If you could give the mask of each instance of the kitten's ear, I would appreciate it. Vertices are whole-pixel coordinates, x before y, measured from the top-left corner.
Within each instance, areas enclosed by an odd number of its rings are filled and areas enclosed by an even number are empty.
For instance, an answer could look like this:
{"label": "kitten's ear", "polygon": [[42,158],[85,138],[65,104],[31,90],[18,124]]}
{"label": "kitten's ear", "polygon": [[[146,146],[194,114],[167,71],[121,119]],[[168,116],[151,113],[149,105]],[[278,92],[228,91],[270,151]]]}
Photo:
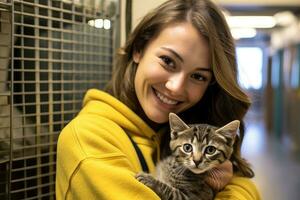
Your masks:
{"label": "kitten's ear", "polygon": [[231,146],[233,145],[235,138],[238,133],[240,122],[239,120],[235,120],[218,129],[215,131],[217,132],[224,136],[228,141]]}
{"label": "kitten's ear", "polygon": [[182,131],[186,129],[190,128],[187,124],[180,119],[175,113],[170,113],[169,116],[169,120],[171,131],[178,132]]}

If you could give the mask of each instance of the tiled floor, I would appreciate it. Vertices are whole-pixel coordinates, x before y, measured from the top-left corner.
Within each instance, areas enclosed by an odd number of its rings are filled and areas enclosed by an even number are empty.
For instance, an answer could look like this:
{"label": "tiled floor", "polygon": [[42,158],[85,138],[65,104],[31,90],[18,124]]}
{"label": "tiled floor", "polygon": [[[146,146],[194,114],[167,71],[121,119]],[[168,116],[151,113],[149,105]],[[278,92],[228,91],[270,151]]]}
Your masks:
{"label": "tiled floor", "polygon": [[254,180],[262,196],[262,200],[300,200],[300,161],[296,157],[300,158],[300,155],[292,155],[291,151],[283,145],[283,142],[273,136],[269,133],[266,133],[260,113],[250,112],[246,120],[246,134],[242,148],[242,152],[245,158],[251,163],[256,174]]}

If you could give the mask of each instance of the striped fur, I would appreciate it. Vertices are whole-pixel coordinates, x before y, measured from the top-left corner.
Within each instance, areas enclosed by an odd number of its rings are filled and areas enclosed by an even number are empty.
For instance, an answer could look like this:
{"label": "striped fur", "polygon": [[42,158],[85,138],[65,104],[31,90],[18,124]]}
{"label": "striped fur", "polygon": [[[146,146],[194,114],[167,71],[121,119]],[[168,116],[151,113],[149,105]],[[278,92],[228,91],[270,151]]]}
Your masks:
{"label": "striped fur", "polygon": [[236,120],[220,128],[205,124],[186,125],[177,115],[170,113],[170,120],[171,136],[170,147],[172,154],[160,162],[158,163],[156,177],[145,173],[140,173],[137,175],[137,179],[155,191],[162,200],[212,200],[214,197],[214,190],[204,181],[207,175],[208,170],[219,165],[231,157],[233,149],[234,140],[239,127],[239,121]]}

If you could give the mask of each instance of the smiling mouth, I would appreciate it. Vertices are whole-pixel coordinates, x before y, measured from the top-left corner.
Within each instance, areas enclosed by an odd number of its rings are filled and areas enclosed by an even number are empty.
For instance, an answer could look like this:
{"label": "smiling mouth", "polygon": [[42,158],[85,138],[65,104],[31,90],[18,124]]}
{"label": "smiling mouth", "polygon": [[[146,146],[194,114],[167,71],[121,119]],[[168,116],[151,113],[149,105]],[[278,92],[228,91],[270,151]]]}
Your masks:
{"label": "smiling mouth", "polygon": [[180,103],[180,101],[178,101],[171,99],[167,97],[161,93],[154,89],[153,90],[159,100],[164,103],[170,105],[176,105]]}

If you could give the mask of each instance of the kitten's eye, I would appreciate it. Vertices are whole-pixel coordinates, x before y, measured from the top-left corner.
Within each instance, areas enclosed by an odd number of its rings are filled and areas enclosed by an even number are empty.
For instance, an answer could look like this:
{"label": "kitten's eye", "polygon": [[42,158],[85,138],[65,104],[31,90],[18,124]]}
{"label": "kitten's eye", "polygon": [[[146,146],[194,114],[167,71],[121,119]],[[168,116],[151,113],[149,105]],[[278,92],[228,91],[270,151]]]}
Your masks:
{"label": "kitten's eye", "polygon": [[193,148],[192,145],[187,143],[188,144],[184,144],[183,146],[183,150],[187,153],[188,153],[192,152]]}
{"label": "kitten's eye", "polygon": [[166,56],[160,56],[160,58],[163,62],[165,66],[163,66],[169,68],[174,69],[175,67],[175,62],[170,57]]}
{"label": "kitten's eye", "polygon": [[206,154],[210,154],[210,155],[215,153],[216,149],[214,146],[208,146],[207,148],[206,146],[205,152]]}

